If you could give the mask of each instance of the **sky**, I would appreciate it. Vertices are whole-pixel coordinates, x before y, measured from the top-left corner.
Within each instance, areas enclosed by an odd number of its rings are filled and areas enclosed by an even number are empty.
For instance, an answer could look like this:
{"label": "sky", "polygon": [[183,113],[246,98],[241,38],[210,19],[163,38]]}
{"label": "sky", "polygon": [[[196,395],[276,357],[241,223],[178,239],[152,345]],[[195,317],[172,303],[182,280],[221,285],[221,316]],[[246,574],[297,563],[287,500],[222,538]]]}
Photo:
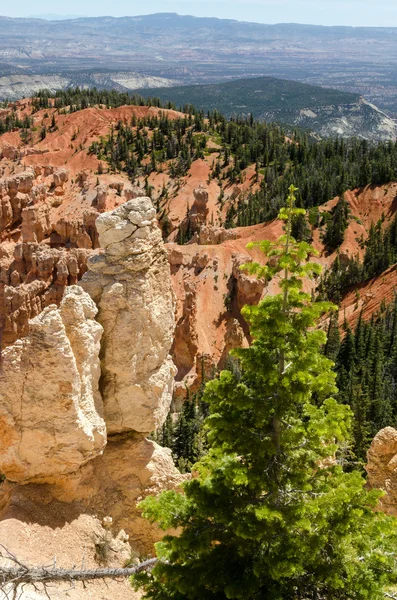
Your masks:
{"label": "sky", "polygon": [[325,25],[380,26],[397,27],[397,0],[226,0],[147,0],[143,3],[136,0],[70,0],[66,3],[55,0],[21,0],[14,2],[7,0],[0,0],[0,15],[15,17],[35,16],[56,13],[60,15],[102,16],[106,15],[119,16],[148,14],[158,12],[174,12],[199,16],[208,16],[266,23],[292,22]]}

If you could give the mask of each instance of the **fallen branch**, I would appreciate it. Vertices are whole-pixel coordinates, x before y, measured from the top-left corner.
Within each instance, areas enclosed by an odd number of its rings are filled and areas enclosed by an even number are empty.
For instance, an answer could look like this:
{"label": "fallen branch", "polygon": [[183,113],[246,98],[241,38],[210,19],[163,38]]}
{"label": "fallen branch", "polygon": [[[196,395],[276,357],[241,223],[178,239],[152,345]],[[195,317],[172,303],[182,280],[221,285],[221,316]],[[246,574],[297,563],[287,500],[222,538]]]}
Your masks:
{"label": "fallen branch", "polygon": [[57,568],[55,559],[53,564],[48,566],[31,566],[23,563],[5,547],[0,544],[4,551],[0,555],[1,558],[11,561],[11,566],[0,565],[0,589],[7,594],[6,588],[16,591],[19,586],[31,585],[35,587],[41,584],[45,586],[50,583],[63,582],[85,582],[102,579],[111,579],[126,578],[131,576],[144,570],[152,568],[157,561],[156,558],[149,559],[132,567],[122,568],[116,568],[80,569],[76,568],[68,569]]}
{"label": "fallen branch", "polygon": [[114,579],[119,578],[125,578],[133,575],[154,565],[157,559],[151,559],[141,563],[135,567],[123,568],[111,568],[80,570],[72,570],[55,568],[37,567],[12,567],[8,568],[0,567],[0,584],[12,583],[18,585],[23,584],[43,583],[65,581],[83,581],[110,578]]}

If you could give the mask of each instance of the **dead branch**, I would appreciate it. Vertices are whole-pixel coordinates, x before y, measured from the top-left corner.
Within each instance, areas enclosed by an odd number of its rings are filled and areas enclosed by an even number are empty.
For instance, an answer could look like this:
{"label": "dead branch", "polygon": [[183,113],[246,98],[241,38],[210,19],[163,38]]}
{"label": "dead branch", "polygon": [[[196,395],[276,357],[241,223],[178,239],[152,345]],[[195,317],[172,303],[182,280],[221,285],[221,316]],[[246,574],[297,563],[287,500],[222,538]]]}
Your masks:
{"label": "dead branch", "polygon": [[84,582],[102,579],[111,579],[126,578],[142,571],[153,567],[158,560],[155,558],[149,559],[133,567],[119,568],[77,569],[78,568],[67,569],[57,568],[55,559],[52,565],[46,566],[33,566],[27,565],[22,562],[6,548],[0,544],[4,552],[0,552],[0,557],[7,560],[11,563],[10,566],[0,565],[0,590],[5,591],[5,588],[11,588],[14,590],[23,585],[30,585],[35,586],[39,584],[48,585],[49,583],[64,582],[68,582],[72,583],[77,581]]}

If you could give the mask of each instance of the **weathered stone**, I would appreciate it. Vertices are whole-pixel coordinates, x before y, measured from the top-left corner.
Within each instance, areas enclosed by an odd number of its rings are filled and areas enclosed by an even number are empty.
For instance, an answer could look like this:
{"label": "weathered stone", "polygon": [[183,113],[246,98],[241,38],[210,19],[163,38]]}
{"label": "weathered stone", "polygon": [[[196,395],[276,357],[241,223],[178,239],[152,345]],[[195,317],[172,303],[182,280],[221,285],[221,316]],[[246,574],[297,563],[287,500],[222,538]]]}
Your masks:
{"label": "weathered stone", "polygon": [[160,231],[155,220],[155,212],[149,198],[137,198],[128,202],[111,212],[99,216],[96,222],[99,235],[99,242],[105,251],[89,260],[87,272],[80,283],[91,296],[99,308],[98,319],[104,329],[101,357],[102,377],[102,389],[105,417],[109,433],[129,431],[148,433],[163,424],[171,404],[174,368],[169,352],[171,347],[174,328],[174,300],[171,287],[170,270]]}
{"label": "weathered stone", "polygon": [[397,516],[397,430],[391,427],[387,427],[378,432],[373,440],[367,454],[367,462],[366,469],[368,476],[368,483],[373,488],[384,490],[385,494],[379,501],[379,506],[383,511]]}
{"label": "weathered stone", "polygon": [[222,243],[228,240],[238,239],[240,234],[233,229],[226,229],[222,227],[210,225],[203,225],[200,229],[197,235],[197,242],[201,245],[217,245]]}
{"label": "weathered stone", "polygon": [[67,169],[58,169],[58,170],[54,172],[53,176],[54,180],[54,186],[55,188],[64,186],[62,185],[67,182],[69,178],[69,173]]}
{"label": "weathered stone", "polygon": [[258,303],[264,291],[264,283],[262,280],[250,275],[239,267],[252,260],[250,256],[242,254],[237,254],[233,256],[233,276],[236,282],[236,290],[237,292],[236,297],[238,310],[241,310],[245,304],[253,305]]}
{"label": "weathered stone", "polygon": [[24,482],[75,471],[82,465],[102,452],[106,442],[106,430],[102,415],[102,404],[98,389],[100,373],[99,352],[102,328],[94,319],[97,309],[91,299],[79,286],[67,288],[60,308],[51,305],[30,322],[30,334],[4,351],[0,384],[0,470],[11,481]]}
{"label": "weathered stone", "polygon": [[[15,245],[12,252],[0,256],[0,327],[2,327],[2,339],[3,347],[12,344],[19,338],[28,334],[29,326],[29,320],[35,317],[47,306],[60,303],[65,286],[75,284],[85,271],[89,251],[82,249],[70,249],[72,250],[50,248],[44,244],[25,242]],[[40,237],[40,222],[36,222],[36,231]],[[27,209],[26,213],[26,219],[31,211]]]}
{"label": "weathered stone", "polygon": [[123,191],[123,194],[125,201],[128,201],[136,198],[145,196],[145,191],[139,187],[137,186],[132,186],[130,187],[125,187]]}
{"label": "weathered stone", "polygon": [[93,204],[97,209],[100,213],[101,212],[105,211],[107,206],[107,201],[108,197],[109,189],[108,185],[104,184],[100,185],[96,188],[96,196],[94,200]]}
{"label": "weathered stone", "polygon": [[102,517],[110,516],[117,531],[121,528],[127,532],[134,548],[147,553],[152,551],[153,543],[161,539],[164,534],[158,528],[142,517],[137,505],[145,496],[159,493],[164,490],[176,488],[181,482],[189,478],[189,475],[181,475],[174,465],[170,450],[162,447],[141,435],[137,434],[132,436],[111,436],[103,455],[86,464],[76,472],[60,478],[54,478],[48,490],[52,497],[64,503],[76,502],[85,507],[86,511]]}
{"label": "weathered stone", "polygon": [[2,148],[0,155],[0,158],[6,158],[12,160],[16,160],[19,158],[20,154],[20,150],[14,146],[10,145],[7,145]]}

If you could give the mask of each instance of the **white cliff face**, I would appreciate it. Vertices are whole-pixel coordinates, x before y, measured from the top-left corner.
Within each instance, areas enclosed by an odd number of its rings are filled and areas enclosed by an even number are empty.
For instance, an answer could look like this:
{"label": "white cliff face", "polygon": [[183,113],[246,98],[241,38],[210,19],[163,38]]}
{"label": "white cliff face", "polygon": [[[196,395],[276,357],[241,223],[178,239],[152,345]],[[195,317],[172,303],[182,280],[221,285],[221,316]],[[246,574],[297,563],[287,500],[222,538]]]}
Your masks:
{"label": "white cliff face", "polygon": [[[291,123],[310,129],[322,137],[333,137],[337,135],[343,137],[356,137],[373,141],[388,140],[395,141],[397,137],[397,127],[396,122],[380,109],[361,97],[356,103],[332,106],[323,106],[291,112],[289,119]],[[272,117],[277,118],[275,113]]]}
{"label": "white cliff face", "polygon": [[99,352],[102,327],[94,320],[97,310],[91,298],[79,286],[70,286],[66,291],[59,309],[52,305],[31,321],[29,335],[19,340],[4,351],[0,380],[0,470],[10,481],[23,482],[73,472],[88,461],[101,454],[106,443],[106,429],[102,414],[102,402],[98,390],[100,371]]}
{"label": "white cliff face", "polygon": [[98,319],[104,330],[101,352],[101,366],[102,372],[101,389],[104,405],[105,420],[109,434],[131,431],[149,433],[163,424],[171,404],[173,380],[175,369],[169,353],[174,333],[174,304],[168,259],[155,218],[155,211],[149,198],[135,198],[109,213],[99,216],[96,222],[100,246],[105,250],[90,259],[87,271],[80,284],[89,294],[99,308]]}

